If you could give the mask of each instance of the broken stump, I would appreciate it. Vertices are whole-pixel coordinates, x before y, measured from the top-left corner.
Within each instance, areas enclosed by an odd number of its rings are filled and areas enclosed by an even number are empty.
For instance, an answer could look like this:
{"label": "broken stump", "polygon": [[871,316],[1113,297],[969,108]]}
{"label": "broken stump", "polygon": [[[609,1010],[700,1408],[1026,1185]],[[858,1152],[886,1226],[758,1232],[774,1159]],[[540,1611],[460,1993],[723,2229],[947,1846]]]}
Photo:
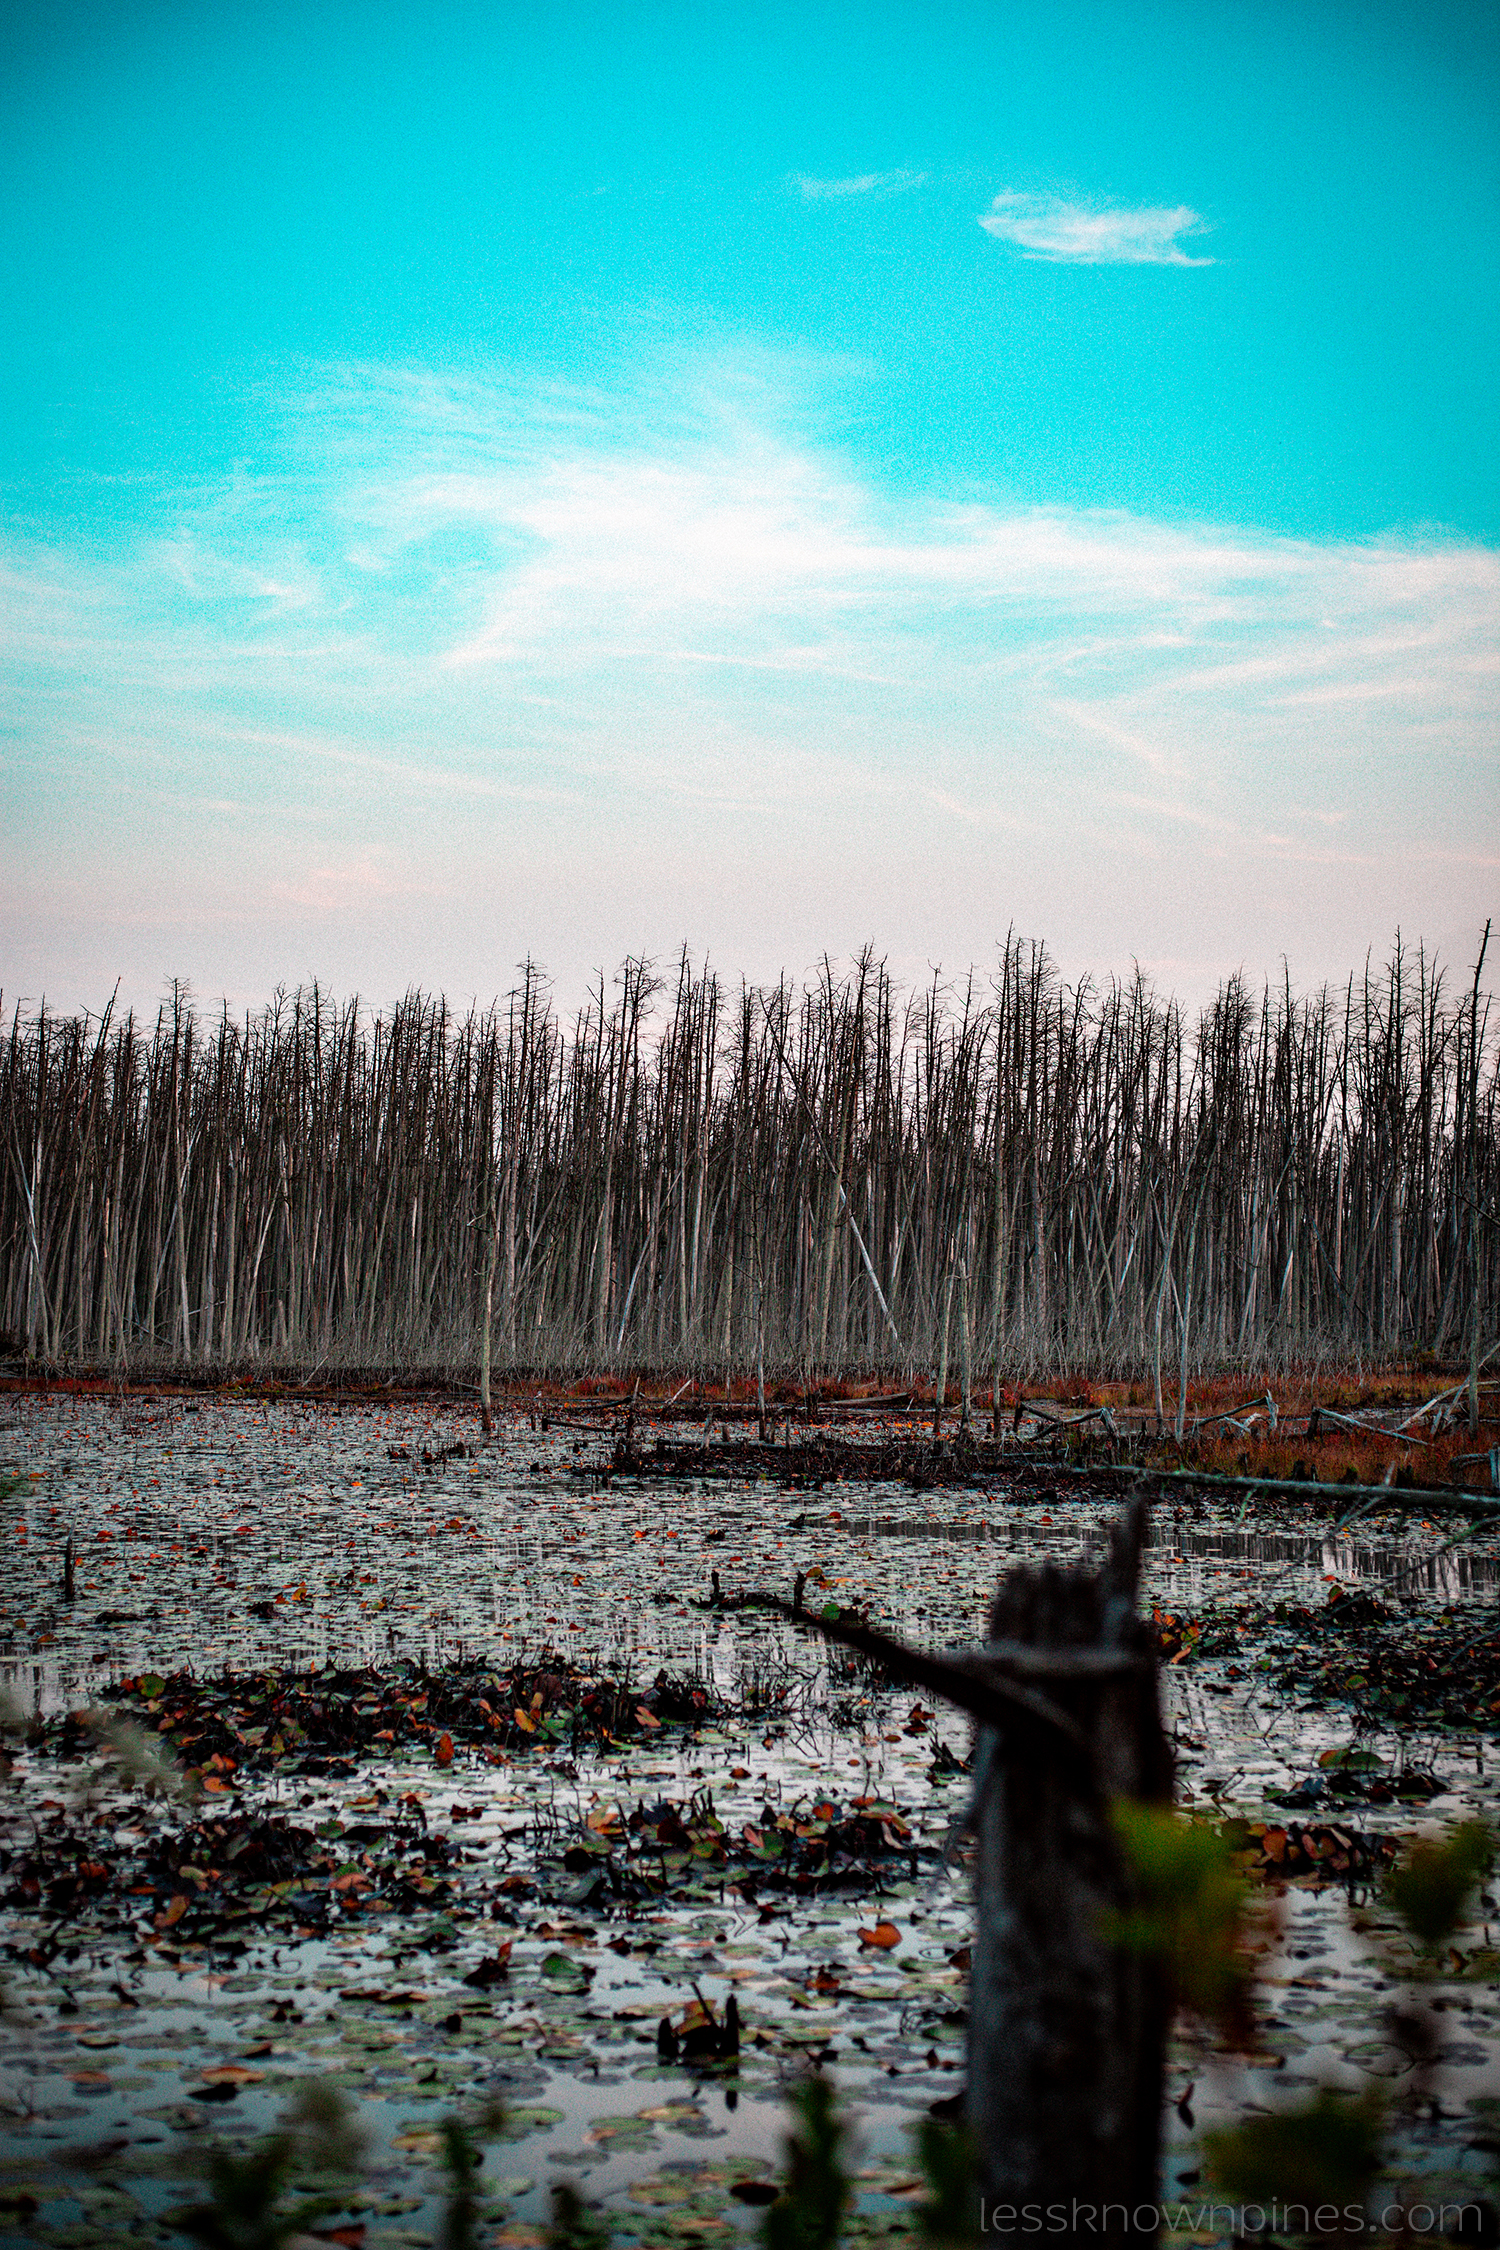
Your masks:
{"label": "broken stump", "polygon": [[1117,1798],[1165,1802],[1171,1795],[1173,1767],[1160,1720],[1155,1643],[1135,1604],[1146,1508],[1135,1501],[1117,1524],[1103,1570],[1048,1564],[1018,1568],[1001,1583],[991,1613],[989,1644],[977,1654],[994,1679],[1030,1689],[1047,1714],[1017,1705],[979,1730],[974,1809],[978,1859],[970,2012],[967,2111],[990,2233],[1006,2206],[1081,2206],[1069,2227],[1082,2239],[1149,2239],[1148,2210],[1158,2195],[1164,2056],[1169,2006],[1162,1966],[1151,1956],[1113,1943],[1110,1919],[1129,1908],[1131,1883],[1110,1808]]}

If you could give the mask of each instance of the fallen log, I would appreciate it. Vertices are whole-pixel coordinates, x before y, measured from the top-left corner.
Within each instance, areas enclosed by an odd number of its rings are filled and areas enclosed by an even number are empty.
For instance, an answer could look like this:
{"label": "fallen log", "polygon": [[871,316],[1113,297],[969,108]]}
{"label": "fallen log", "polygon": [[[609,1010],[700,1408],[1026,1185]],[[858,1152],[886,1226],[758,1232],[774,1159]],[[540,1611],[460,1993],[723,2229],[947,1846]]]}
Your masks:
{"label": "fallen log", "polygon": [[1500,1521],[1500,1497],[1469,1488],[1447,1486],[1335,1484],[1313,1480],[1221,1474],[1184,1467],[1170,1469],[1124,1464],[1082,1465],[1054,1463],[1048,1465],[1054,1475],[1087,1479],[1126,1478],[1134,1482],[1179,1482],[1207,1488],[1273,1492],[1296,1497],[1325,1499],[1338,1504],[1368,1502],[1395,1509],[1422,1512],[1465,1512],[1481,1517],[1493,1515]]}
{"label": "fallen log", "polygon": [[649,1481],[709,1477],[758,1478],[803,1490],[837,1481],[905,1483],[915,1490],[987,1487],[1035,1471],[1050,1479],[1188,1484],[1206,1489],[1273,1494],[1345,1505],[1367,1501],[1396,1510],[1500,1515],[1500,1496],[1469,1487],[1327,1483],[1314,1479],[1228,1474],[1185,1466],[1169,1467],[1118,1461],[1067,1462],[1055,1454],[968,1437],[949,1445],[922,1439],[852,1440],[829,1435],[779,1445],[752,1439],[727,1443],[682,1445],[658,1438],[650,1451],[618,1443],[607,1462],[577,1463],[577,1474],[605,1483],[618,1476]]}

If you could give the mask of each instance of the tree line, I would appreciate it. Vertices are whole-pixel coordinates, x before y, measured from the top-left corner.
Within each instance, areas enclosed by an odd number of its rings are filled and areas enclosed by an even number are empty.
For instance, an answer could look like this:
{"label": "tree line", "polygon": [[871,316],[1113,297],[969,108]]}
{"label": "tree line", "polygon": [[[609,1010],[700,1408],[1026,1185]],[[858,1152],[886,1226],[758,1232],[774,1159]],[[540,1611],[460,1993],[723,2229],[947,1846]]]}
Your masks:
{"label": "tree line", "polygon": [[54,1364],[473,1369],[488,1329],[496,1370],[916,1371],[933,1365],[962,1324],[975,1370],[1191,1373],[1210,1365],[1467,1350],[1496,1324],[1500,1061],[1478,969],[1457,985],[1419,948],[1312,995],[1230,979],[1195,1017],[1136,977],[1067,985],[1043,945],[1010,938],[991,973],[902,993],[873,951],[797,982],[734,988],[684,955],[667,977],[632,959],[565,1023],[531,962],[503,1002],[462,1014],[417,991],[384,1013],[303,988],[239,1019],[203,1012],[179,986],[154,1016],[15,1010],[0,1056],[0,1323],[17,1349]]}

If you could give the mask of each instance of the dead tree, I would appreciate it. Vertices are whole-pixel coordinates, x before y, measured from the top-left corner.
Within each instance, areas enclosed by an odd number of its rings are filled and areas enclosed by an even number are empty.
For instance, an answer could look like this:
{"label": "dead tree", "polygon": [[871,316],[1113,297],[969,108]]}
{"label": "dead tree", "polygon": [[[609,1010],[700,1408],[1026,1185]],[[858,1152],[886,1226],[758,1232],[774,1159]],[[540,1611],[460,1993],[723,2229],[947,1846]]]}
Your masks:
{"label": "dead tree", "polygon": [[1117,1800],[1169,1801],[1173,1769],[1160,1718],[1155,1645],[1135,1606],[1147,1508],[1135,1499],[1116,1523],[1103,1569],[1021,1566],[1000,1583],[985,1646],[965,1656],[929,1656],[843,1617],[799,1617],[909,1682],[966,1708],[979,1722],[971,1819],[977,1834],[976,1930],[971,1976],[967,2108],[989,2231],[1023,2231],[1021,2206],[1069,2211],[1068,2227],[1078,2239],[1145,2239],[1158,2192],[1165,2041],[1170,2009],[1163,1970],[1150,1955],[1118,1944],[1111,1922],[1131,1905],[1131,1880],[1111,1811]]}
{"label": "dead tree", "polygon": [[[1160,1721],[1154,1645],[1135,1605],[1145,1506],[1134,1502],[1114,1531],[1103,1571],[1045,1565],[1016,1569],[998,1588],[983,1662],[1046,1696],[1052,1717],[1014,1710],[979,1732],[973,1805],[978,1847],[967,2105],[985,2199],[993,2207],[1069,2199],[1092,2207],[1100,2233],[1141,2235],[1129,2214],[1154,2204],[1158,2190],[1167,2000],[1160,1964],[1115,1942],[1110,1921],[1130,1905],[1130,1881],[1111,1813],[1116,1799],[1165,1800],[1171,1796],[1171,1761]],[[1098,2215],[1118,2204],[1112,2228]]]}

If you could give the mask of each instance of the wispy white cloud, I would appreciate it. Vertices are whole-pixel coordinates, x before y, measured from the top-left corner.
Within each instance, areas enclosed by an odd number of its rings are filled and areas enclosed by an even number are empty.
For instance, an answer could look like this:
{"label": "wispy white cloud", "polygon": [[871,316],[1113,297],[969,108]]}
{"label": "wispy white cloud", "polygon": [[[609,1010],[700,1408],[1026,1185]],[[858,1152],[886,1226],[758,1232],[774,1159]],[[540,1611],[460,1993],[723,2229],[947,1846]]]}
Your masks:
{"label": "wispy white cloud", "polygon": [[927,173],[904,168],[890,170],[843,178],[823,178],[798,174],[792,176],[791,183],[807,201],[842,200],[864,196],[888,196],[909,191],[923,184],[927,177]]}
{"label": "wispy white cloud", "polygon": [[[976,958],[1011,920],[1056,937],[1077,961],[1359,958],[1400,922],[1442,942],[1493,898],[1475,836],[1500,833],[1494,746],[1500,556],[1443,539],[1319,544],[1234,528],[883,493],[805,435],[778,394],[704,370],[673,392],[658,367],[635,395],[592,399],[525,386],[344,370],[298,417],[273,471],[178,495],[175,519],[136,542],[11,538],[0,546],[0,648],[8,701],[0,757],[0,938],[26,990],[92,945],[111,972],[135,958],[242,990],[317,968],[375,991],[421,979],[486,990],[530,947],[566,981],[604,960],[693,938],[759,974],[870,934],[910,957]],[[181,957],[182,934],[253,926],[258,949],[235,971]],[[1304,880],[1312,836],[1324,870],[1314,894]],[[1428,857],[1410,849],[1416,802]]]}
{"label": "wispy white cloud", "polygon": [[1076,264],[1161,264],[1197,267],[1215,263],[1210,257],[1192,256],[1182,248],[1179,238],[1206,232],[1207,222],[1192,208],[1093,206],[1047,195],[1007,190],[996,196],[990,213],[981,216],[978,224],[995,237],[1015,243],[1028,258]]}

